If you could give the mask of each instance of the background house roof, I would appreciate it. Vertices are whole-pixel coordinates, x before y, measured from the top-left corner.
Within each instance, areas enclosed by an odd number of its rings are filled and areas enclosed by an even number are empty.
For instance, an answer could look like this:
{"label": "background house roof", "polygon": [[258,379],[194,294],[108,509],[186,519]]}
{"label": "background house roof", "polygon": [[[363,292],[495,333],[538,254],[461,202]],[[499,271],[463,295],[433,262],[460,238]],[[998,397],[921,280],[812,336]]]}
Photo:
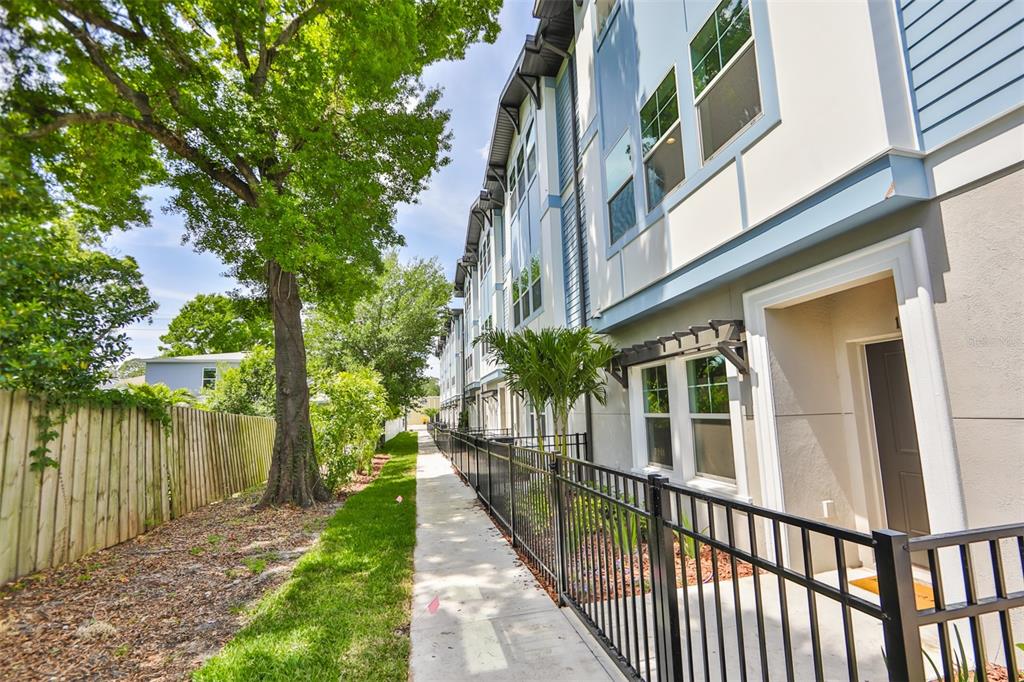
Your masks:
{"label": "background house roof", "polygon": [[248,354],[247,352],[230,352],[228,353],[222,353],[191,355],[184,356],[166,357],[161,356],[150,358],[144,358],[143,361],[148,364],[167,363],[188,363],[211,362],[239,362],[245,358]]}

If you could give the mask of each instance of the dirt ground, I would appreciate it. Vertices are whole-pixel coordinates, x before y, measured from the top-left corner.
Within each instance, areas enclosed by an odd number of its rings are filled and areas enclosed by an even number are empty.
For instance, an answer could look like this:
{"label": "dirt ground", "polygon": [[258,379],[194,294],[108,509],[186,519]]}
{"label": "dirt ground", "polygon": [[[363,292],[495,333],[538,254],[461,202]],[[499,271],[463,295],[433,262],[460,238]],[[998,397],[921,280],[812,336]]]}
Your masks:
{"label": "dirt ground", "polygon": [[51,571],[37,574],[0,588],[0,680],[138,679],[151,680],[187,679],[192,670],[217,651],[247,620],[247,607],[284,581],[300,556],[310,549],[330,516],[343,504],[344,498],[369,485],[388,457],[376,456],[371,476],[358,476],[335,502],[306,510],[292,508],[253,510],[261,490],[253,490],[193,512],[139,537]]}

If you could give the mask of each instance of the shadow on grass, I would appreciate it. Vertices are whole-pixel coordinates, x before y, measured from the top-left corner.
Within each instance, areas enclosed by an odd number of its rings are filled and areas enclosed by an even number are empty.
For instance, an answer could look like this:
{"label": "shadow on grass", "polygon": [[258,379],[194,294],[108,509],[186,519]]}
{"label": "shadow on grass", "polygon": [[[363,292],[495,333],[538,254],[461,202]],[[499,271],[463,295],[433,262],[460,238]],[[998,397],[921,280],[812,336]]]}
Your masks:
{"label": "shadow on grass", "polygon": [[363,491],[349,498],[327,525],[316,547],[300,559],[290,579],[274,592],[264,597],[252,614],[252,621],[194,675],[195,680],[242,680],[349,679],[406,680],[410,644],[408,634],[415,538],[415,460],[417,448],[416,435],[404,432],[385,444],[384,450],[392,455],[375,481]]}

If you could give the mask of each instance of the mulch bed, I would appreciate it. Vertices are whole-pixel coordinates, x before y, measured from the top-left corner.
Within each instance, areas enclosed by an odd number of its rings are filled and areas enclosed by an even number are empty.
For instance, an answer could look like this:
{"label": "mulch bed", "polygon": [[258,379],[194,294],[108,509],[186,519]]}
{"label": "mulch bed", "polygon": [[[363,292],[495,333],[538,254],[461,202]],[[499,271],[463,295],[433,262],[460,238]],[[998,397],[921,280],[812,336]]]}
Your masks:
{"label": "mulch bed", "polygon": [[334,502],[308,509],[286,508],[255,510],[261,490],[242,493],[160,526],[149,533],[64,566],[0,587],[0,679],[24,680],[131,679],[160,680],[185,679],[247,622],[247,607],[285,580],[299,557],[310,549],[331,515],[342,505],[346,497],[366,487],[379,473],[388,456],[378,454],[373,461],[372,474],[357,476]]}

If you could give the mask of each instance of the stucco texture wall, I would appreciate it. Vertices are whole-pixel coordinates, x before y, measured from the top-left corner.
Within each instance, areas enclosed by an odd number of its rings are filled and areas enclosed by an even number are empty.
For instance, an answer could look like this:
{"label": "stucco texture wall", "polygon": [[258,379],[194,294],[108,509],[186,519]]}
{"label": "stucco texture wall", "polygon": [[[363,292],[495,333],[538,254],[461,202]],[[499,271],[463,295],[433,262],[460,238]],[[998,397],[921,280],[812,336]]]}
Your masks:
{"label": "stucco texture wall", "polygon": [[1024,170],[1018,170],[940,199],[933,209],[929,256],[933,263],[936,317],[961,470],[968,524],[975,527],[1024,520],[1024,361],[1024,199]]}

